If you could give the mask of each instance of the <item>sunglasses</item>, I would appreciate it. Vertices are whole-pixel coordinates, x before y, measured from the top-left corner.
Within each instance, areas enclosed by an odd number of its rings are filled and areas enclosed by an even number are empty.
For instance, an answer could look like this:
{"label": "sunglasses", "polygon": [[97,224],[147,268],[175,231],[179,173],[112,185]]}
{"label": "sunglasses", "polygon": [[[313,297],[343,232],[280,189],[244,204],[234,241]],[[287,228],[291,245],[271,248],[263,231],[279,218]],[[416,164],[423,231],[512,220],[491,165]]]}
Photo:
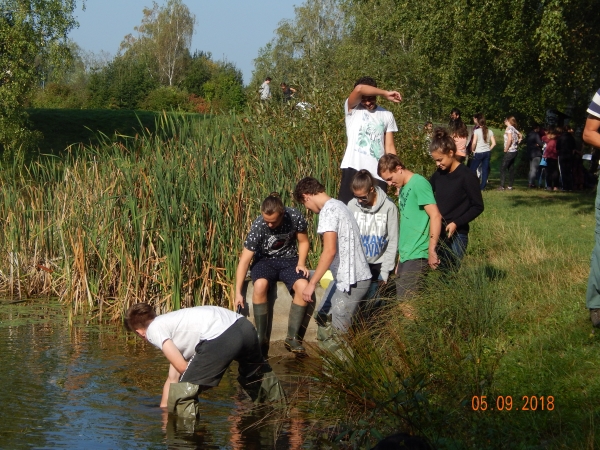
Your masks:
{"label": "sunglasses", "polygon": [[361,202],[365,202],[368,201],[371,194],[371,192],[364,196],[358,196],[354,195],[354,197],[357,201]]}

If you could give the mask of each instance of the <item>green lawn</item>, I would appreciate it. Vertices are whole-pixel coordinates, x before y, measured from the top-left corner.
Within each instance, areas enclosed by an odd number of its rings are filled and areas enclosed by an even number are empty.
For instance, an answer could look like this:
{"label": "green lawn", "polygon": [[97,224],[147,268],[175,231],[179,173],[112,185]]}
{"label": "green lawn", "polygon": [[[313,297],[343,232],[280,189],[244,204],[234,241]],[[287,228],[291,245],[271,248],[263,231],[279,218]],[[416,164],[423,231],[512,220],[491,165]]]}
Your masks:
{"label": "green lawn", "polygon": [[[59,154],[70,145],[76,144],[93,145],[98,144],[98,138],[99,132],[112,138],[116,135],[129,136],[134,136],[146,129],[152,132],[155,130],[155,120],[163,113],[150,111],[114,110],[85,110],[63,109],[29,109],[28,113],[34,129],[43,132],[44,138],[39,145],[39,154]],[[203,119],[203,115],[191,114]]]}
{"label": "green lawn", "polygon": [[[600,360],[598,356],[600,333],[593,333],[585,301],[590,256],[594,243],[594,192],[565,193],[526,189],[526,180],[521,180],[514,191],[485,190],[484,194],[485,212],[472,223],[468,253],[459,272],[450,278],[432,272],[428,279],[428,288],[420,297],[400,305],[393,305],[380,324],[367,323],[367,330],[355,337],[351,362],[334,363],[334,377],[325,379],[318,371],[312,374],[327,385],[328,398],[335,398],[339,405],[324,404],[322,419],[335,417],[349,426],[344,429],[354,436],[362,436],[366,448],[375,443],[378,437],[402,430],[425,436],[442,449],[551,448],[588,449],[600,447],[600,435],[595,432],[595,424],[600,422]],[[472,396],[487,396],[488,408],[485,412],[472,410]],[[512,411],[498,411],[496,400],[499,396],[512,398]],[[541,396],[553,398],[552,410],[541,410]],[[526,399],[536,396],[537,410],[524,411]]]}

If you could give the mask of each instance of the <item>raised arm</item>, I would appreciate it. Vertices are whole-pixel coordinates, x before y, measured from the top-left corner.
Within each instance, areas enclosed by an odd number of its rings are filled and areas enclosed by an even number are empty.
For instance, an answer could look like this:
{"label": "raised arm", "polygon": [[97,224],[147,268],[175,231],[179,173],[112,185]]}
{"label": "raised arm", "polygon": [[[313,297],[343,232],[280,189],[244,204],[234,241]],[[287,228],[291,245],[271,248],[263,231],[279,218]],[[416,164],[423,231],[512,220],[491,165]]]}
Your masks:
{"label": "raised arm", "polygon": [[316,285],[329,268],[334,259],[337,252],[337,233],[333,231],[323,233],[323,249],[317,266],[313,275],[303,293],[303,300],[310,303],[312,300],[312,296],[316,288]]}
{"label": "raised arm", "polygon": [[351,93],[348,98],[348,108],[352,109],[358,105],[361,101],[363,96],[380,96],[385,98],[392,102],[399,103],[402,99],[401,94],[395,91],[387,91],[368,85],[364,85],[360,84],[355,87]]}
{"label": "raised arm", "polygon": [[241,254],[236,273],[235,298],[234,304],[234,308],[237,310],[238,306],[244,308],[244,299],[242,293],[242,287],[246,277],[247,272],[251,262],[254,255],[254,252],[245,248],[244,249]]}

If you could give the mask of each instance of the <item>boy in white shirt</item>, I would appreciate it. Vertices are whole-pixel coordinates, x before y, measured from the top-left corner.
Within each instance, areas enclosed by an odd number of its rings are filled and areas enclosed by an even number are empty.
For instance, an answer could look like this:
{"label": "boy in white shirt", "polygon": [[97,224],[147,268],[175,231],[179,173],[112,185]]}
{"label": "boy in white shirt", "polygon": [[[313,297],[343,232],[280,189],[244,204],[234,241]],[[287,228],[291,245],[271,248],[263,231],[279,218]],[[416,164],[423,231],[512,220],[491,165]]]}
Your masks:
{"label": "boy in white shirt", "polygon": [[[336,289],[331,301],[332,326],[340,332],[346,332],[351,325],[353,316],[370,287],[372,275],[363,248],[359,228],[354,217],[345,204],[327,195],[323,185],[313,178],[308,177],[301,180],[296,186],[294,193],[294,199],[319,216],[318,233],[323,236],[323,249],[315,271],[303,293],[304,300],[311,299],[317,284],[328,269],[332,272],[336,285]],[[323,322],[318,325],[323,326]]]}
{"label": "boy in white shirt", "polygon": [[[161,350],[170,363],[168,376],[164,385],[160,407],[167,408],[171,383],[185,382],[198,385],[200,392],[217,386],[231,362],[235,360],[239,362],[239,374],[238,381],[255,402],[260,396],[261,381],[264,374],[273,371],[262,356],[256,331],[250,322],[241,315],[224,308],[213,306],[201,306],[182,309],[157,316],[153,308],[146,303],[139,303],[130,307],[126,313],[125,322],[127,329],[134,332]],[[276,400],[271,393],[284,395],[275,376],[275,389],[267,396],[269,400]]]}
{"label": "boy in white shirt", "polygon": [[346,131],[347,135],[347,147],[340,166],[342,174],[338,199],[346,204],[353,198],[353,192],[351,186],[354,175],[362,169],[368,170],[376,179],[377,185],[386,191],[388,185],[377,175],[377,164],[380,157],[389,153],[396,154],[393,137],[393,133],[399,131],[392,113],[377,104],[377,96],[383,97],[398,104],[402,98],[398,92],[379,89],[375,80],[370,77],[363,77],[356,81],[355,85],[344,105]]}

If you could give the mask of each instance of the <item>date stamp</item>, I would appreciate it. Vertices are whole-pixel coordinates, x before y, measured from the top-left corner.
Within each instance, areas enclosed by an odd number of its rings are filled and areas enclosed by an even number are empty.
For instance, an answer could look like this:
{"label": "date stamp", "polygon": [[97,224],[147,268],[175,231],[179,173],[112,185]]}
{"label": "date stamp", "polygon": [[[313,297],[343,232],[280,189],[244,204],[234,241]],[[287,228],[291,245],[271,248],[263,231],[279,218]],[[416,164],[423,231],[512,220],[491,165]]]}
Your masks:
{"label": "date stamp", "polygon": [[553,411],[555,408],[555,398],[552,396],[522,396],[520,400],[513,401],[513,396],[499,396],[495,398],[489,397],[485,396],[473,396],[471,402],[472,410],[475,411],[536,411]]}

